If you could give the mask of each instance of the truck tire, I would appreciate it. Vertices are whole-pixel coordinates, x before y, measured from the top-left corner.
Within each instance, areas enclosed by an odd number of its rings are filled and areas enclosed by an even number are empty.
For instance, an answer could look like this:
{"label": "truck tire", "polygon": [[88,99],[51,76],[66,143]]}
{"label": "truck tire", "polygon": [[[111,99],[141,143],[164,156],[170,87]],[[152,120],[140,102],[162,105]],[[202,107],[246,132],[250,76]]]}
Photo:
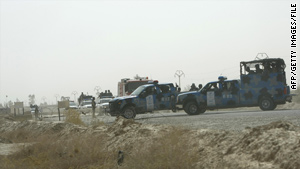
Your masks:
{"label": "truck tire", "polygon": [[136,113],[134,107],[130,106],[129,107],[125,107],[122,113],[122,116],[127,119],[134,119],[136,115]]}
{"label": "truck tire", "polygon": [[200,104],[199,109],[199,114],[201,114],[205,113],[206,109],[206,106],[203,106],[203,104]]}
{"label": "truck tire", "polygon": [[201,112],[200,113],[198,105],[194,102],[188,102],[185,106],[184,108],[185,112],[189,115],[199,115]]}
{"label": "truck tire", "polygon": [[276,109],[277,105],[278,104],[274,103],[274,108],[272,110]]}
{"label": "truck tire", "polygon": [[273,101],[270,97],[263,96],[259,101],[259,106],[261,110],[265,111],[270,110],[274,110],[276,107]]}
{"label": "truck tire", "polygon": [[176,108],[175,103],[176,105],[175,101],[176,103],[175,98],[175,97],[176,96],[172,95],[170,97],[171,104],[171,108],[172,112],[176,112]]}

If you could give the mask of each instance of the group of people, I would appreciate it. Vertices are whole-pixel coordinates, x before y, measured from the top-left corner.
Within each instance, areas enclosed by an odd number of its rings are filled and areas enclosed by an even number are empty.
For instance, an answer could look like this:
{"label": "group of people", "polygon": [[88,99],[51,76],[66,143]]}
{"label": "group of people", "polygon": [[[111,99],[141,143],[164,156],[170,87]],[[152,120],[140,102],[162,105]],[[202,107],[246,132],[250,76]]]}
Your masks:
{"label": "group of people", "polygon": [[198,87],[196,87],[196,86],[193,82],[190,88],[190,91],[197,91],[201,89],[202,87],[202,85],[200,83]]}
{"label": "group of people", "polygon": [[246,66],[245,70],[247,70],[245,71],[249,73],[247,74],[256,74],[271,73],[280,72],[282,69],[280,64],[274,63],[270,63],[266,62],[262,64],[264,68],[265,69],[261,69],[261,68],[260,64],[255,64],[255,70],[251,70],[249,66]]}

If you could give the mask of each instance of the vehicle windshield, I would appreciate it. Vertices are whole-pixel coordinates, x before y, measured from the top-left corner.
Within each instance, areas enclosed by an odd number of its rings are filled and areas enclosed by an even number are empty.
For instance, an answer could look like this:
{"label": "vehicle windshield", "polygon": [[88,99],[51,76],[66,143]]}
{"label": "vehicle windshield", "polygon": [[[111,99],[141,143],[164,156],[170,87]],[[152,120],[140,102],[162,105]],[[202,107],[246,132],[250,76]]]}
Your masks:
{"label": "vehicle windshield", "polygon": [[83,105],[87,105],[92,104],[92,101],[83,101]]}
{"label": "vehicle windshield", "polygon": [[69,106],[76,106],[76,103],[72,102],[69,102]]}
{"label": "vehicle windshield", "polygon": [[137,96],[147,87],[143,86],[138,87],[136,90],[134,90],[131,95],[132,96]]}
{"label": "vehicle windshield", "polygon": [[125,86],[125,92],[129,94],[131,93],[140,86],[148,83],[148,81],[131,81],[133,82],[128,82]]}
{"label": "vehicle windshield", "polygon": [[202,91],[206,92],[205,91],[209,89],[212,85],[213,84],[209,83],[207,84],[203,87],[203,88],[199,90],[200,92]]}

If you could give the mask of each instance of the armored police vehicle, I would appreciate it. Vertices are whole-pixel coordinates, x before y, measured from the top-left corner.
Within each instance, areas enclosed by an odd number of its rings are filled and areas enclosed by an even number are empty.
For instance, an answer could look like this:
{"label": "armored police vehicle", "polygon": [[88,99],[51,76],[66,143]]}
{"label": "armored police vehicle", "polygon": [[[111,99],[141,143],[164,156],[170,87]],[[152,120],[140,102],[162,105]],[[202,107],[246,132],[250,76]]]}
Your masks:
{"label": "armored police vehicle", "polygon": [[111,116],[118,116],[120,115],[126,118],[131,119],[135,118],[136,114],[141,114],[147,112],[151,112],[157,110],[169,110],[176,111],[175,99],[178,94],[177,88],[171,83],[164,83],[159,85],[157,81],[150,84],[143,85],[137,88],[136,90],[132,92],[130,96],[118,97],[114,99],[109,102],[109,112]]}
{"label": "armored police vehicle", "polygon": [[286,103],[287,102],[291,102],[292,98],[289,87],[286,83],[286,76],[284,70],[286,66],[283,59],[277,58],[272,59],[268,58],[264,59],[245,62],[240,62],[240,79],[236,80],[227,80],[227,78],[222,76],[216,81],[210,82],[198,91],[184,93],[178,95],[176,104],[179,109],[184,109],[187,114],[192,115],[197,115],[203,113],[208,109],[232,108],[237,107],[243,107],[258,106],[263,110],[274,110],[277,105]]}

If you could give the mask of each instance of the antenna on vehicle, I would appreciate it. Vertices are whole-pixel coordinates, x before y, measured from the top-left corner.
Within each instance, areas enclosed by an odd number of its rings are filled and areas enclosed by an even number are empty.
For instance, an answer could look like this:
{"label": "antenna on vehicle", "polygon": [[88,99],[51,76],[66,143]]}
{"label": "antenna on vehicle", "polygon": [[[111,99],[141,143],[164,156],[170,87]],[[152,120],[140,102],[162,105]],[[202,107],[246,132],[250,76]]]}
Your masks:
{"label": "antenna on vehicle", "polygon": [[265,59],[269,58],[267,54],[265,53],[258,53],[255,58],[255,60],[258,60]]}

